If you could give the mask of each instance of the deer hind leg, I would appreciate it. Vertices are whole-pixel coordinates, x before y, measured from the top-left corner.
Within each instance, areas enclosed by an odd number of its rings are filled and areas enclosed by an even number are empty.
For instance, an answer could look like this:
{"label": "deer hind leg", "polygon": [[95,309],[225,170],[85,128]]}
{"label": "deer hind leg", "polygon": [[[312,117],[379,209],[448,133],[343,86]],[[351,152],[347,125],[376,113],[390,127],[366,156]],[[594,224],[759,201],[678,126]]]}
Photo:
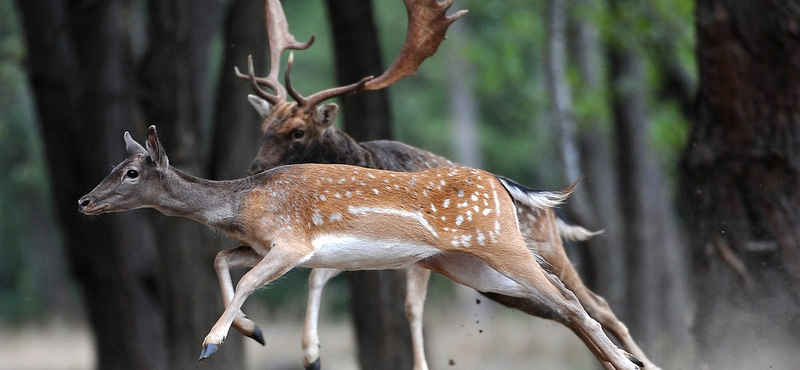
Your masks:
{"label": "deer hind leg", "polygon": [[428,283],[430,278],[430,271],[422,268],[417,265],[413,265],[407,269],[407,284],[405,310],[408,322],[410,326],[414,360],[414,370],[428,370],[424,348],[423,327],[423,312]]}
{"label": "deer hind leg", "polygon": [[[651,362],[634,340],[630,334],[628,329],[624,323],[618,319],[605,299],[593,292],[585,286],[571,264],[567,263],[559,266],[551,262],[567,289],[573,292],[585,309],[589,315],[600,323],[602,327],[618,339],[623,348],[635,356],[644,364],[646,369],[659,370],[661,369]],[[552,261],[548,258],[548,262]]]}
{"label": "deer hind leg", "polygon": [[552,267],[551,269],[569,290],[574,293],[589,315],[600,323],[602,327],[618,339],[623,348],[638,358],[643,363],[647,369],[660,370],[647,357],[632,338],[627,328],[615,315],[605,299],[591,291],[586,287],[566,254],[560,239],[557,235],[551,235],[552,239],[536,243],[535,251]]}
{"label": "deer hind leg", "polygon": [[244,302],[249,296],[259,288],[278,278],[300,263],[305,256],[300,250],[305,248],[294,248],[290,245],[277,246],[273,244],[271,251],[241,278],[227,307],[204,340],[200,360],[204,359],[215,353],[223,342],[230,328],[237,317]]}
{"label": "deer hind leg", "polygon": [[[230,268],[243,267],[252,268],[263,258],[249,246],[240,246],[240,247],[219,252],[216,257],[214,262],[214,266],[218,279],[223,298],[225,308],[228,307],[234,295],[234,290],[231,278]],[[240,310],[237,314],[233,322],[232,326],[242,334],[255,340],[263,346],[265,343],[261,329]]]}
{"label": "deer hind leg", "polygon": [[531,300],[541,315],[562,323],[578,335],[601,362],[607,362],[611,365],[604,364],[607,368],[619,370],[638,370],[637,361],[625,352],[616,347],[605,334],[599,324],[586,313],[574,295],[565,288],[554,276],[550,276],[540,268],[535,258],[525,249],[519,251],[506,249],[499,253],[504,256],[502,261],[495,261],[492,256],[470,255],[463,253],[451,253],[423,261],[424,267],[437,271],[457,282],[471,287],[479,291],[496,293]]}
{"label": "deer hind leg", "polygon": [[309,288],[309,292],[307,308],[304,324],[302,341],[303,365],[306,370],[317,370],[321,368],[319,353],[320,343],[318,332],[319,313],[320,309],[322,292],[328,281],[342,272],[342,270],[323,268],[315,268],[310,273],[308,282]]}

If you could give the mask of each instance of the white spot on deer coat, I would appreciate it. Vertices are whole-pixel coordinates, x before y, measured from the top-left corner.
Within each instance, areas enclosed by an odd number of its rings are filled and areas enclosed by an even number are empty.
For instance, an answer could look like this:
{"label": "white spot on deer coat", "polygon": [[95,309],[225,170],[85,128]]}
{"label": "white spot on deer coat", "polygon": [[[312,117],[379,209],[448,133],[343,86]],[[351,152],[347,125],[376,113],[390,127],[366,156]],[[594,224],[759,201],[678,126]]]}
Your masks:
{"label": "white spot on deer coat", "polygon": [[409,218],[416,220],[431,233],[434,237],[438,237],[437,233],[425,217],[421,213],[389,208],[382,208],[360,207],[348,206],[348,213],[355,215],[377,214],[386,215],[390,215]]}

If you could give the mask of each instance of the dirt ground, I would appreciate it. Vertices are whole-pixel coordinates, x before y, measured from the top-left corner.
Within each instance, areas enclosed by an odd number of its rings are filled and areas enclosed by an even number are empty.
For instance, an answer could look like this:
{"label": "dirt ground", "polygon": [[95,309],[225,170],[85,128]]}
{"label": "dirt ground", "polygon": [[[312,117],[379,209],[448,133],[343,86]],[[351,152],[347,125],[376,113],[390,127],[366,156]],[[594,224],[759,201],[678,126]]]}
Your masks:
{"label": "dirt ground", "polygon": [[[429,364],[432,370],[452,369],[456,370],[501,369],[576,370],[596,368],[595,361],[589,352],[571,332],[558,324],[531,317],[486,303],[472,312],[466,311],[451,313],[429,309],[425,317]],[[42,326],[13,329],[0,328],[0,370],[94,370],[93,338],[85,326],[55,321]],[[248,369],[301,369],[300,361],[301,355],[300,347],[301,323],[294,320],[255,319],[264,328],[267,345],[262,347],[253,341],[247,341],[246,350]],[[353,335],[348,320],[325,320],[321,324],[321,357],[325,370],[356,370],[356,365]],[[198,346],[202,339],[198,337]]]}

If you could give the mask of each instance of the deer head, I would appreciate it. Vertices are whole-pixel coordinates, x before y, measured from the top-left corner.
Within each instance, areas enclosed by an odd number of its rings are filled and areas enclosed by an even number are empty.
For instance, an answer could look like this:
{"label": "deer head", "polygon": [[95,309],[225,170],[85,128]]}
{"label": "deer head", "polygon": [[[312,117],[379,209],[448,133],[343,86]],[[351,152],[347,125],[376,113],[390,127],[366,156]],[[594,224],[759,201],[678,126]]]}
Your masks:
{"label": "deer head", "polygon": [[[304,97],[293,88],[290,75],[294,57],[290,54],[284,75],[285,87],[278,81],[281,53],[287,49],[303,50],[311,46],[315,38],[300,44],[288,30],[288,25],[279,0],[265,0],[266,25],[270,48],[270,70],[267,77],[255,77],[252,58],[248,58],[248,74],[243,74],[236,68],[236,76],[250,82],[256,95],[249,95],[248,99],[264,120],[261,127],[262,135],[262,146],[250,169],[251,174],[283,164],[301,163],[310,155],[325,145],[336,145],[324,141],[325,131],[331,129],[338,110],[337,104],[320,104],[325,101],[335,97],[357,92],[382,89],[407,76],[414,74],[424,60],[435,53],[444,38],[448,26],[465,14],[465,9],[448,17],[445,13],[455,0],[446,0],[440,4],[437,0],[404,0],[408,17],[408,28],[406,40],[397,57],[389,68],[377,78],[367,77],[353,84],[329,89]],[[261,86],[271,89],[275,94],[264,91]],[[289,96],[295,101],[288,101]]]}
{"label": "deer head", "polygon": [[147,133],[146,149],[133,140],[128,131],[124,132],[124,138],[129,157],[115,167],[109,175],[88,194],[79,200],[79,210],[88,215],[98,215],[103,213],[124,211],[153,205],[155,199],[165,192],[157,186],[151,185],[160,183],[151,179],[161,176],[169,167],[168,158],[162,147],[157,135],[155,126],[150,126]]}

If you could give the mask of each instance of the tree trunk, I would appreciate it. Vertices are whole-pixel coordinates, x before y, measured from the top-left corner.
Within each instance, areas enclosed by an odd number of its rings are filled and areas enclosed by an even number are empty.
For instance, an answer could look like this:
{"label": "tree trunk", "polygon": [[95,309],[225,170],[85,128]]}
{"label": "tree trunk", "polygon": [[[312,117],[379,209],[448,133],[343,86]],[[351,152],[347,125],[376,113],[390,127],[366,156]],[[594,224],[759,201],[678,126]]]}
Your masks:
{"label": "tree trunk", "polygon": [[265,60],[267,53],[266,49],[267,43],[264,28],[264,21],[263,0],[234,0],[228,7],[225,23],[224,38],[225,52],[217,91],[217,95],[209,173],[212,179],[223,180],[240,178],[246,175],[250,162],[258,151],[261,140],[260,132],[258,128],[262,120],[247,100],[247,95],[253,93],[249,84],[235,76],[234,67],[238,66],[242,71],[246,66],[248,55],[252,55],[257,60]]}
{"label": "tree trunk", "polygon": [[[351,298],[351,310],[356,328],[359,362],[362,369],[408,369],[413,367],[410,332],[404,312],[405,292],[405,271],[362,271],[348,274]],[[372,14],[371,0],[326,0],[334,36],[337,80],[340,85],[350,84],[368,75],[380,75],[383,71],[376,29]],[[345,131],[358,141],[382,139],[390,139],[392,134],[388,95],[385,90],[351,95],[342,98]]]}
{"label": "tree trunk", "polygon": [[450,39],[453,52],[445,56],[448,60],[448,82],[449,112],[452,122],[452,127],[451,131],[453,139],[455,161],[466,166],[477,168],[484,168],[484,160],[481,149],[478,104],[475,94],[472,63],[466,56],[467,40],[470,40],[470,33],[466,22],[454,22],[449,29]]}
{"label": "tree trunk", "polygon": [[697,116],[682,161],[682,181],[689,208],[695,290],[698,304],[695,321],[699,360],[709,368],[748,369],[756,368],[795,369],[800,360],[800,315],[797,308],[800,304],[800,170],[800,104],[800,43],[798,39],[800,13],[794,1],[759,2],[698,0],[696,10],[700,80]]}
{"label": "tree trunk", "polygon": [[[634,337],[639,338],[644,350],[649,353],[662,354],[653,358],[656,363],[668,364],[677,359],[667,357],[663,354],[670,353],[685,340],[683,330],[686,326],[685,319],[688,302],[685,277],[684,248],[679,236],[675,219],[669,204],[669,194],[665,187],[665,176],[651,147],[650,121],[647,110],[644,61],[635,43],[630,41],[611,49],[611,82],[614,93],[614,112],[618,150],[618,165],[629,276],[626,302],[630,309],[626,318]],[[612,1],[612,11],[619,12],[626,6],[625,1]]]}
{"label": "tree trunk", "polygon": [[[614,161],[614,144],[609,125],[605,125],[604,119],[596,115],[588,117],[575,117],[579,127],[577,140],[584,172],[587,197],[590,201],[593,219],[583,219],[578,215],[577,221],[593,230],[603,229],[604,233],[600,236],[590,239],[581,251],[589,255],[589,263],[582,270],[586,284],[606,299],[614,310],[620,312],[625,303],[624,294],[628,275],[626,269],[619,197],[619,185],[616,178],[616,165]],[[580,77],[581,93],[587,95],[591,99],[601,99],[604,95],[604,50],[600,38],[600,31],[594,21],[578,16],[573,16],[574,25],[571,31],[571,56],[575,63]],[[593,3],[598,0],[583,0],[574,7],[597,7]],[[605,99],[603,103],[608,103],[611,99]]]}
{"label": "tree trunk", "polygon": [[[140,69],[140,76],[145,93],[141,96],[144,113],[148,124],[158,124],[161,142],[170,150],[170,164],[194,175],[207,176],[202,170],[208,167],[203,157],[203,128],[208,126],[208,108],[211,104],[208,76],[209,47],[220,10],[217,2],[212,0],[167,2],[154,0],[149,2],[149,35],[150,47]],[[167,217],[153,213],[158,243],[159,286],[166,319],[167,345],[170,369],[225,368],[242,368],[244,363],[241,336],[235,333],[229,336],[224,348],[216,355],[198,364],[197,359],[203,339],[224,309],[213,267],[213,261],[217,251],[207,228],[188,219]]]}
{"label": "tree trunk", "polygon": [[26,0],[16,2],[23,17],[29,55],[29,73],[45,144],[58,218],[63,228],[71,271],[81,286],[97,348],[97,365],[99,369],[166,369],[166,353],[163,329],[163,317],[158,305],[152,261],[154,250],[152,233],[141,212],[105,216],[100,220],[90,220],[77,214],[74,202],[108,174],[109,166],[126,157],[121,133],[134,126],[133,101],[128,73],[132,68],[125,46],[128,42],[123,29],[121,1],[109,1],[97,3],[71,2],[66,6],[58,1]]}

